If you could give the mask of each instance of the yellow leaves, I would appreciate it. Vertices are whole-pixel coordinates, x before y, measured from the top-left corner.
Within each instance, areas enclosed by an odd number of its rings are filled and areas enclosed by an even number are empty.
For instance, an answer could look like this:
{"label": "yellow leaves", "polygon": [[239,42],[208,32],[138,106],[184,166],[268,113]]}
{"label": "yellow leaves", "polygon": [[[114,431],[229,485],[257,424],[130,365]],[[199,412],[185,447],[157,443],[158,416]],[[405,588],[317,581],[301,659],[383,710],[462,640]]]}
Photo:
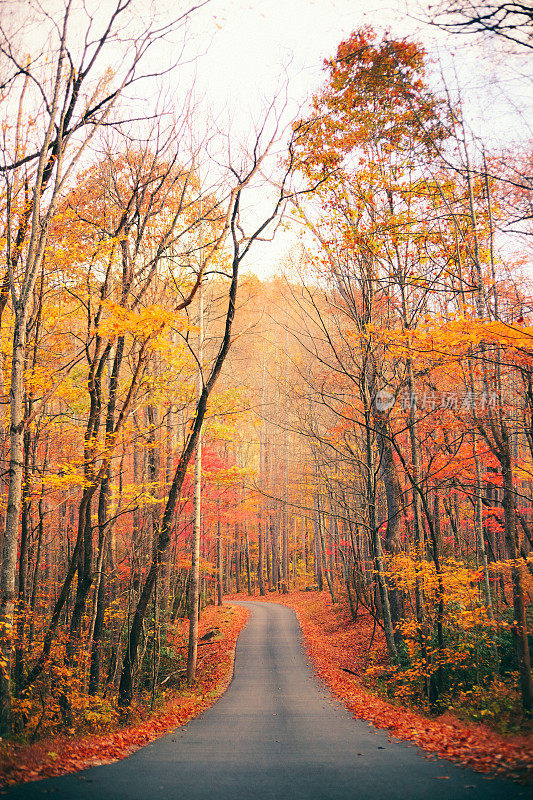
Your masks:
{"label": "yellow leaves", "polygon": [[[157,496],[161,491],[161,485],[157,482],[145,482],[141,485],[130,483],[124,484],[122,488],[122,492],[120,500],[122,508],[131,508],[135,506],[141,507],[154,506],[161,504],[163,502],[161,498]],[[110,511],[115,514],[118,509],[112,504]]]}
{"label": "yellow leaves", "polygon": [[[216,572],[216,566],[210,561],[200,556],[199,564],[200,572],[205,574],[214,573]],[[176,564],[177,568],[189,570],[191,569],[191,556],[183,555],[178,557]]]}
{"label": "yellow leaves", "polygon": [[52,377],[50,374],[50,370],[45,366],[40,367],[34,367],[26,376],[26,385],[29,391],[33,394],[39,394],[49,388],[52,384]]}
{"label": "yellow leaves", "polygon": [[234,441],[242,429],[243,419],[248,409],[249,402],[241,388],[221,390],[211,396],[208,405],[204,429],[215,439],[223,441]]}
{"label": "yellow leaves", "polygon": [[514,465],[513,470],[513,475],[516,480],[531,481],[533,478],[533,462],[530,460],[526,461],[523,461],[519,464]]}
{"label": "yellow leaves", "polygon": [[114,301],[109,301],[105,303],[109,316],[98,326],[97,333],[102,337],[112,339],[118,336],[129,334],[135,337],[145,339],[159,336],[166,326],[182,327],[183,322],[177,314],[159,305],[151,305],[138,310],[131,310]]}
{"label": "yellow leaves", "polygon": [[419,324],[415,331],[380,331],[380,336],[393,354],[406,357],[414,354],[430,361],[445,359],[455,361],[466,356],[480,346],[493,348],[502,347],[512,354],[516,355],[533,353],[533,327],[512,325],[503,322],[479,319],[472,315],[465,308],[465,313],[446,319],[431,319]]}
{"label": "yellow leaves", "polygon": [[49,473],[47,476],[47,482],[51,490],[64,490],[73,487],[79,487],[84,485],[84,478],[81,469],[81,462],[77,464],[72,461],[63,463],[60,470],[57,474]]}
{"label": "yellow leaves", "polygon": [[418,276],[408,276],[407,283],[414,286],[418,286],[424,288],[428,288],[430,284],[425,278]]}
{"label": "yellow leaves", "polygon": [[247,471],[236,466],[231,466],[226,468],[217,468],[211,469],[203,467],[203,475],[205,480],[211,480],[215,481],[217,485],[227,488],[241,485],[244,474],[245,476]]}
{"label": "yellow leaves", "polygon": [[[478,585],[483,575],[482,571],[469,568],[462,562],[452,558],[444,560],[441,566],[441,572],[437,573],[435,566],[432,562],[415,559],[408,555],[402,554],[390,559],[386,573],[393,584],[403,592],[412,592],[416,589],[421,591],[429,607],[434,607],[441,599],[444,604],[448,623],[454,627],[465,630],[482,625],[489,625],[487,610],[480,600]],[[404,633],[412,637],[418,629],[416,620],[404,622]]]}

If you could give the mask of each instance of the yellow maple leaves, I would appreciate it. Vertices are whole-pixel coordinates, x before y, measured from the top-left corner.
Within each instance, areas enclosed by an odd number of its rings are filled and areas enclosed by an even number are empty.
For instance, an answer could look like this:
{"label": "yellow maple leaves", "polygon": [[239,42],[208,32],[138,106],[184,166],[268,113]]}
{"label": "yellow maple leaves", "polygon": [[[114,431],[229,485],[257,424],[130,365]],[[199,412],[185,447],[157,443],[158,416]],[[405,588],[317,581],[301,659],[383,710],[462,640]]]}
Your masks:
{"label": "yellow maple leaves", "polygon": [[430,361],[455,360],[472,355],[473,351],[481,347],[491,348],[500,347],[508,351],[510,355],[517,356],[529,355],[533,353],[533,327],[494,320],[479,319],[467,312],[447,318],[436,317],[419,323],[415,330],[381,328],[370,323],[365,331],[382,342],[393,356],[414,358],[418,356]]}

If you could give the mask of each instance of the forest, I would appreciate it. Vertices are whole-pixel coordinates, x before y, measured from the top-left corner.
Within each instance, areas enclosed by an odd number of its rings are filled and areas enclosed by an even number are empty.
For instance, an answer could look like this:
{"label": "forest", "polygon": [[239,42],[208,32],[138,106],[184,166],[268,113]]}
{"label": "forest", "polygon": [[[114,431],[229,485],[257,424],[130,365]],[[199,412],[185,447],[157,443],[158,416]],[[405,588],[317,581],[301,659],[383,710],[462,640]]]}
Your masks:
{"label": "forest", "polygon": [[[225,598],[317,598],[372,634],[362,681],[379,696],[436,717],[449,709],[463,719],[487,723],[503,733],[530,732],[533,707],[533,308],[531,280],[532,158],[530,139],[495,148],[472,133],[460,95],[437,80],[435,65],[420,42],[365,26],[354,30],[323,63],[322,81],[296,117],[287,122],[281,95],[272,100],[246,147],[231,147],[226,131],[204,132],[191,89],[170,110],[163,90],[152,115],[136,99],[142,80],[164,80],[170,66],[156,56],[162,43],[184,37],[192,7],[170,21],[134,16],[132,0],[113,0],[92,16],[84,5],[66,1],[60,13],[2,21],[1,58],[0,487],[0,734],[24,743],[64,732],[73,735],[114,730],[141,704],[153,709],[192,686],[210,665],[204,656]],[[263,275],[258,254],[283,226],[294,231],[294,244],[273,275]],[[20,29],[46,27],[47,46],[28,56],[17,38]],[[492,34],[506,36],[505,20],[496,16]],[[526,52],[530,39],[520,37],[512,44]]]}

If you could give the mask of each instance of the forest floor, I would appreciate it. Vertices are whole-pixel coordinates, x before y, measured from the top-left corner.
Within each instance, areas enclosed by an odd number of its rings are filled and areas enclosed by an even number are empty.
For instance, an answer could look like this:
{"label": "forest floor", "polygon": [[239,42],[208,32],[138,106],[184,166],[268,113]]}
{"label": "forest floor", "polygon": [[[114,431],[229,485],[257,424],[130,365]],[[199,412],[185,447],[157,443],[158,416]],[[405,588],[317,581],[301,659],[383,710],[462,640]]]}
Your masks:
{"label": "forest floor", "polygon": [[[373,623],[369,612],[359,610],[357,623],[353,624],[348,607],[343,602],[332,605],[328,592],[297,591],[284,594],[269,593],[263,597],[255,596],[256,600],[280,603],[294,609],[300,622],[307,651],[316,673],[354,716],[369,722],[378,728],[386,729],[396,738],[414,743],[432,755],[465,765],[478,771],[522,781],[533,780],[533,735],[502,735],[484,725],[466,723],[449,713],[436,717],[430,717],[404,706],[393,704],[382,699],[362,684],[368,666],[378,666],[387,662],[387,656],[383,633],[379,627],[373,632]],[[247,599],[247,595],[239,594],[225,599]]]}
{"label": "forest floor", "polygon": [[55,736],[29,744],[10,742],[0,743],[0,787],[78,771],[87,767],[117,761],[195,717],[214,704],[231,682],[237,638],[249,615],[248,611],[242,607],[220,608],[208,605],[201,614],[199,636],[215,628],[220,630],[221,638],[199,649],[197,680],[193,686],[180,690],[170,689],[165,698],[161,698],[157,710],[151,711],[146,701],[132,709],[128,723],[105,734],[66,737]]}
{"label": "forest floor", "polygon": [[[522,781],[533,778],[533,736],[499,734],[484,725],[466,723],[447,713],[437,717],[430,717],[406,707],[388,702],[375,694],[363,683],[367,667],[387,664],[387,657],[383,634],[378,626],[375,630],[368,612],[359,611],[357,625],[352,622],[348,607],[342,603],[332,604],[328,593],[300,591],[284,595],[271,593],[255,600],[280,603],[294,609],[301,626],[307,651],[316,673],[354,716],[389,732],[396,738],[414,743],[431,755],[465,765],[482,772]],[[208,606],[201,615],[200,636],[218,626],[223,637],[200,651],[198,679],[194,687],[169,691],[155,712],[151,712],[148,705],[138,705],[130,717],[129,723],[105,734],[47,738],[31,744],[8,742],[0,744],[0,787],[76,771],[87,767],[119,760],[203,712],[221,696],[231,681],[237,638],[248,617],[247,609]],[[248,599],[247,594],[227,596],[226,601]]]}

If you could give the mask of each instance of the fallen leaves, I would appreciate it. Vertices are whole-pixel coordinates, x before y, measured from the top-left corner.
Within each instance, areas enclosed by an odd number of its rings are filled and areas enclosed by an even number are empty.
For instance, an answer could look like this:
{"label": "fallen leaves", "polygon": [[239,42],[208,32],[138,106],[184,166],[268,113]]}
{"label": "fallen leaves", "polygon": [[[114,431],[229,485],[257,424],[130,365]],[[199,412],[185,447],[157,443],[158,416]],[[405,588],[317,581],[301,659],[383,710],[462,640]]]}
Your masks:
{"label": "fallen leaves", "polygon": [[368,616],[361,613],[355,626],[347,609],[341,602],[333,606],[327,592],[293,592],[286,595],[273,595],[257,598],[263,601],[278,602],[295,610],[302,629],[306,647],[317,675],[357,718],[368,721],[378,728],[388,729],[396,738],[412,742],[433,755],[468,766],[480,772],[500,775],[509,778],[523,781],[533,778],[533,736],[503,736],[482,725],[467,725],[450,714],[431,719],[405,707],[393,705],[370,693],[360,682],[370,657],[374,664],[387,661],[381,631],[375,632],[375,649],[371,657],[368,651],[372,625]]}
{"label": "fallen leaves", "polygon": [[246,609],[239,607],[225,608],[207,607],[203,613],[200,622],[200,634],[218,628],[223,638],[210,642],[209,655],[199,659],[198,679],[191,689],[169,699],[161,712],[109,734],[78,739],[58,737],[31,745],[4,743],[0,746],[0,787],[78,771],[87,767],[109,763],[121,759],[178,726],[185,724],[211,706],[224,692],[232,679],[236,640],[249,615]]}

